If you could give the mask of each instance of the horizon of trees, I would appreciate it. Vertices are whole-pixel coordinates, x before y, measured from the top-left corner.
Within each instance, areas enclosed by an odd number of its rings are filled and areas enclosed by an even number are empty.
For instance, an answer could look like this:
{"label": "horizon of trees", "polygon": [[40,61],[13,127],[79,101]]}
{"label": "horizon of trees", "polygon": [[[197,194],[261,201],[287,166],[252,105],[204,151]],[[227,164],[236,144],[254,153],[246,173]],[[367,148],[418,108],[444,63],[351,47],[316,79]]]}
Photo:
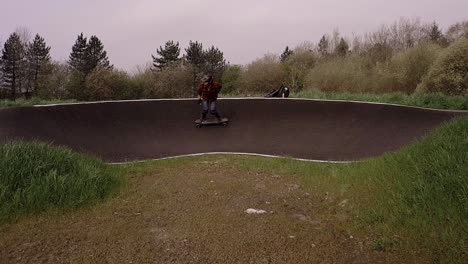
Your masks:
{"label": "horizon of trees", "polygon": [[[202,43],[190,40],[187,47],[181,48],[178,41],[168,40],[151,55],[152,63],[151,67],[140,68],[133,74],[115,68],[111,65],[103,44],[97,36],[93,35],[89,39],[81,33],[72,47],[68,62],[58,62],[51,59],[50,48],[38,33],[33,40],[28,29],[20,28],[13,32],[2,46],[0,61],[0,98],[9,98],[38,96],[54,98],[72,98],[80,100],[93,100],[103,98],[113,98],[118,89],[120,98],[158,96],[190,96],[203,74],[210,73],[220,80],[225,80],[230,92],[239,92],[241,86],[249,87],[263,85],[259,83],[252,85],[248,82],[245,73],[253,69],[256,64],[272,65],[277,63],[282,66],[271,70],[270,74],[279,74],[273,84],[280,81],[299,91],[312,82],[307,81],[311,68],[320,69],[338,60],[346,62],[360,57],[359,67],[379,69],[381,71],[396,71],[388,67],[398,59],[399,55],[428,43],[436,45],[421,52],[429,52],[426,57],[416,54],[416,59],[426,60],[426,71],[435,58],[435,54],[441,49],[445,49],[453,43],[462,38],[468,36],[468,21],[459,22],[448,27],[444,32],[435,21],[431,23],[423,23],[418,19],[409,19],[403,18],[390,25],[381,25],[377,30],[362,35],[344,36],[336,29],[330,34],[324,34],[316,43],[304,42],[293,48],[287,46],[282,54],[268,54],[245,65],[231,65],[226,60],[222,51],[212,45],[205,49]],[[187,86],[183,92],[171,92],[176,85]],[[125,85],[120,85],[110,79],[124,80]],[[262,76],[261,70],[258,74],[252,74],[251,78]],[[133,90],[127,93],[124,86]],[[174,79],[177,84],[170,84]]]}

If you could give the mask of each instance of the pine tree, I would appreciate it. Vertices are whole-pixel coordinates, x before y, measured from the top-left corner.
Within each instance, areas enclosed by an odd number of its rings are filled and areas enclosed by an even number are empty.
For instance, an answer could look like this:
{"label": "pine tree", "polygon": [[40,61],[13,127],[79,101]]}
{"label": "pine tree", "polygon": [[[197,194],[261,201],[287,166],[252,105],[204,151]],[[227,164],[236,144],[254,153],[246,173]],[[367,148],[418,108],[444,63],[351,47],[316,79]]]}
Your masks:
{"label": "pine tree", "polygon": [[78,37],[72,49],[72,53],[70,54],[70,58],[68,62],[71,68],[80,72],[86,76],[94,70],[97,66],[106,67],[111,67],[108,59],[107,54],[102,43],[98,37],[94,35],[90,37],[89,42],[82,32]]}
{"label": "pine tree", "polygon": [[197,41],[194,42],[190,41],[189,43],[189,47],[185,49],[186,53],[186,58],[187,62],[194,66],[199,67],[203,65],[205,61],[203,47],[202,43],[198,43]]}
{"label": "pine tree", "polygon": [[349,46],[347,42],[342,38],[341,39],[338,45],[335,50],[335,54],[342,57],[346,56],[349,50]]}
{"label": "pine tree", "polygon": [[74,98],[80,100],[89,100],[91,92],[86,85],[86,79],[93,70],[98,67],[112,68],[103,45],[97,36],[90,36],[89,42],[82,32],[78,37],[72,49],[68,63],[72,71],[70,79],[67,86],[68,93]]}
{"label": "pine tree", "polygon": [[107,54],[101,41],[97,36],[94,35],[90,37],[89,41],[85,50],[85,74],[88,74],[94,70],[98,66],[107,68],[111,67]]}
{"label": "pine tree", "polygon": [[436,22],[434,21],[429,30],[428,35],[428,39],[432,42],[442,45],[445,45],[447,42],[443,34],[439,28]]}
{"label": "pine tree", "polygon": [[293,54],[293,50],[290,50],[288,46],[287,45],[284,51],[281,55],[280,58],[282,63],[286,62],[286,61],[289,57],[289,56]]}
{"label": "pine tree", "polygon": [[328,55],[329,45],[329,41],[326,35],[323,35],[318,45],[318,50],[320,54],[322,57],[326,57]]}
{"label": "pine tree", "polygon": [[185,57],[188,63],[192,65],[193,81],[193,87],[195,88],[197,85],[197,76],[199,73],[203,71],[203,67],[205,63],[205,56],[202,43],[198,43],[197,41],[194,42],[190,41],[189,44],[188,48],[185,49],[186,53]]}
{"label": "pine tree", "polygon": [[179,42],[175,43],[171,40],[165,43],[165,47],[163,49],[160,45],[160,47],[157,51],[157,55],[160,57],[154,57],[156,56],[152,55],[154,67],[158,69],[162,69],[172,63],[179,61],[180,50],[179,46]]}
{"label": "pine tree", "polygon": [[217,48],[213,46],[211,48],[204,52],[205,62],[205,72],[211,74],[217,78],[221,77],[226,65],[226,61],[224,58],[223,52],[222,52]]}
{"label": "pine tree", "polygon": [[1,99],[3,94],[4,80],[4,74],[2,58],[0,55],[0,97]]}
{"label": "pine tree", "polygon": [[80,72],[85,73],[86,71],[86,52],[88,44],[87,43],[87,38],[83,36],[83,32],[79,35],[78,35],[77,39],[73,47],[72,46],[72,51],[69,57],[69,59],[68,63],[71,68]]}
{"label": "pine tree", "polygon": [[43,72],[44,68],[51,60],[49,52],[50,52],[50,47],[47,47],[44,39],[37,34],[34,39],[32,43],[28,45],[28,48],[26,52],[26,56],[28,67],[28,79],[30,84],[27,89],[26,96],[29,97],[29,93],[37,90],[39,77]]}
{"label": "pine tree", "polygon": [[21,68],[23,64],[24,58],[24,48],[22,43],[18,34],[12,33],[9,38],[5,43],[2,52],[2,66],[4,74],[4,80],[7,89],[10,89],[11,93],[11,97],[13,100],[16,99],[16,91],[17,93],[19,79],[21,78]]}

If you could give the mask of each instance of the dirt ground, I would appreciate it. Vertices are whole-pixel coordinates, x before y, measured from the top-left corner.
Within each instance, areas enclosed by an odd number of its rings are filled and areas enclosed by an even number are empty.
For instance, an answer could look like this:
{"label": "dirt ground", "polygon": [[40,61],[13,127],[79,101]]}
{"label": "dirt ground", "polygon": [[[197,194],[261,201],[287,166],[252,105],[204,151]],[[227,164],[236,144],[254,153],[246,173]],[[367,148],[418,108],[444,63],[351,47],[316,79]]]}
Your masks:
{"label": "dirt ground", "polygon": [[[187,162],[178,167],[159,167],[149,172],[129,174],[127,184],[117,196],[95,206],[64,214],[46,214],[21,220],[17,223],[0,226],[0,263],[414,263],[411,259],[390,251],[381,252],[370,249],[368,237],[351,233],[347,228],[346,200],[329,200],[326,193],[313,193],[302,186],[299,178],[290,176],[265,174],[242,171],[222,158],[205,158],[196,163]],[[244,211],[250,208],[266,210],[265,214],[248,214]]]}

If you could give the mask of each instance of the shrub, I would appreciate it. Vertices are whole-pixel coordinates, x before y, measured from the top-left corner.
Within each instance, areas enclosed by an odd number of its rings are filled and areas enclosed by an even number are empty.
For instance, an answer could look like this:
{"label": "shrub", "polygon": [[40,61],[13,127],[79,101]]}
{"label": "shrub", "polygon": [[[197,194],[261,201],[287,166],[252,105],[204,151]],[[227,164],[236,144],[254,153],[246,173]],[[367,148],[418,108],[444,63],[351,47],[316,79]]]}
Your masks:
{"label": "shrub", "polygon": [[415,47],[402,52],[393,57],[390,64],[391,72],[395,80],[394,80],[397,86],[394,90],[408,93],[412,93],[425,75],[427,74],[430,68],[436,59],[441,49],[437,44],[421,44]]}
{"label": "shrub", "polygon": [[311,69],[305,78],[305,87],[319,89],[323,91],[337,91],[360,92],[376,92],[380,90],[382,85],[378,83],[379,79],[384,79],[388,73],[385,68],[380,69],[380,71],[369,67],[369,62],[367,58],[354,55],[355,56],[344,57],[346,58],[338,57],[331,58]]}
{"label": "shrub", "polygon": [[113,77],[112,70],[104,67],[96,67],[86,78],[86,83],[85,81],[86,88],[89,92],[88,96],[88,100],[108,100],[113,98],[115,85],[116,85],[115,81]]}
{"label": "shrub", "polygon": [[372,65],[377,65],[375,64],[380,63],[388,61],[392,58],[393,50],[389,45],[379,43],[375,43],[377,44],[372,45],[369,49],[365,51],[364,55],[368,57],[369,58]]}
{"label": "shrub", "polygon": [[67,89],[67,85],[70,80],[70,72],[68,66],[64,64],[58,63],[54,63],[47,65],[49,74],[44,75],[40,77],[36,94],[39,98],[46,99],[63,99],[67,98],[68,94]]}
{"label": "shrub", "polygon": [[102,100],[135,99],[142,96],[142,89],[136,85],[131,80],[127,73],[106,67],[97,67],[87,76],[85,85],[88,92],[88,100]]}
{"label": "shrub", "polygon": [[323,91],[332,91],[360,93],[363,92],[382,93],[389,92],[399,92],[412,93],[423,78],[428,73],[429,69],[436,59],[441,49],[437,44],[420,44],[417,47],[403,51],[395,55],[389,60],[382,58],[373,57],[368,54],[365,56],[360,56],[356,54],[345,58],[334,57],[329,59],[318,65],[309,72],[305,79],[305,84],[307,88],[319,89]]}
{"label": "shrub", "polygon": [[286,75],[284,69],[281,64],[278,56],[269,54],[259,59],[248,65],[241,75],[241,87],[240,92],[243,94],[265,94],[271,91],[279,88],[285,81]]}
{"label": "shrub", "polygon": [[75,99],[81,101],[83,101],[88,100],[89,96],[89,92],[86,88],[85,81],[85,75],[79,71],[73,69],[70,73],[68,81],[66,85],[67,97],[71,99]]}
{"label": "shrub", "polygon": [[222,81],[223,87],[221,91],[222,94],[238,94],[241,87],[240,86],[241,67],[237,65],[233,65],[231,66],[227,66],[227,67],[224,72],[222,77]]}
{"label": "shrub", "polygon": [[454,24],[449,27],[446,33],[446,36],[449,42],[454,42],[464,37],[468,37],[468,20],[460,22]]}
{"label": "shrub", "polygon": [[190,67],[182,65],[173,65],[167,67],[160,71],[153,71],[150,69],[146,70],[142,75],[138,77],[139,81],[143,84],[145,97],[154,98],[169,98],[192,97],[196,94],[193,88],[193,73]]}
{"label": "shrub", "polygon": [[428,75],[424,78],[422,83],[417,88],[418,91],[441,92],[451,95],[455,95],[468,96],[468,38],[465,37],[450,45],[447,49],[443,51],[430,69]]}
{"label": "shrub", "polygon": [[141,89],[143,94],[142,97],[146,98],[153,97],[153,88],[154,84],[156,81],[156,75],[154,69],[153,71],[149,65],[148,67],[139,70],[131,79],[133,84],[140,89]]}
{"label": "shrub", "polygon": [[306,74],[314,67],[318,59],[318,55],[310,49],[299,48],[294,50],[294,53],[290,55],[284,64],[287,75],[286,82],[287,86],[294,91],[301,91],[304,87],[304,83]]}

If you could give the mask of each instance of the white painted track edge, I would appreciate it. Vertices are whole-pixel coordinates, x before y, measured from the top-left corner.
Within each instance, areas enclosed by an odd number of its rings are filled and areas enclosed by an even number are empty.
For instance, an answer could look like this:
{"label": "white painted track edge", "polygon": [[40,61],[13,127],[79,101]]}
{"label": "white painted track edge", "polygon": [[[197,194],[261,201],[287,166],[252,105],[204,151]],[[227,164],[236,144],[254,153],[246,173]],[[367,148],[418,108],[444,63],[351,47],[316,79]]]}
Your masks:
{"label": "white painted track edge", "polygon": [[[417,109],[446,112],[453,112],[468,113],[468,110],[462,110],[440,109],[422,107],[405,105],[398,104],[377,102],[361,101],[349,100],[327,99],[300,98],[282,98],[260,97],[234,97],[230,98],[219,98],[219,100],[280,100],[303,101],[328,102],[344,102],[361,104],[384,105]],[[77,105],[97,104],[110,103],[140,102],[165,101],[183,101],[198,100],[195,98],[165,98],[161,99],[147,99],[125,100],[98,101],[88,102],[64,103],[55,104],[39,105],[33,105],[33,107],[52,107],[56,106]]]}
{"label": "white painted track edge", "polygon": [[300,161],[319,163],[345,164],[361,162],[359,161],[348,161],[326,160],[321,160],[309,159],[297,158],[285,156],[280,156],[264,154],[253,153],[235,152],[206,152],[204,153],[199,153],[180,155],[152,159],[142,160],[138,160],[119,162],[110,162],[107,164],[116,165],[121,165],[135,163],[140,163],[165,160],[181,158],[190,157],[196,157],[208,155],[235,155],[252,156],[272,158],[282,159],[286,159]]}

